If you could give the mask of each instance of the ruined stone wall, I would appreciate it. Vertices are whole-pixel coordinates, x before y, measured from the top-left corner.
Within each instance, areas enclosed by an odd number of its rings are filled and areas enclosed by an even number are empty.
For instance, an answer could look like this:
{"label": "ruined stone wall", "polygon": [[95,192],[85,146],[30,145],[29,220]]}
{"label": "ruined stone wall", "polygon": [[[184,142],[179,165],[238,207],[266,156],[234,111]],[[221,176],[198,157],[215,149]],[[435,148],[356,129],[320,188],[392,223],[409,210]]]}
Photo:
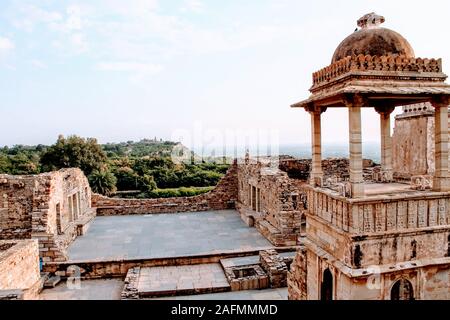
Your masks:
{"label": "ruined stone wall", "polygon": [[[239,188],[238,195],[238,209],[242,217],[249,225],[253,225],[272,243],[277,246],[288,246],[297,244],[297,239],[301,234],[303,206],[301,189],[304,181],[289,178],[287,173],[282,171],[277,168],[272,168],[270,163],[253,162],[239,164],[238,173]],[[255,223],[249,223],[250,220]]]}
{"label": "ruined stone wall", "polygon": [[66,259],[65,250],[78,234],[81,226],[85,225],[95,216],[95,211],[91,209],[91,190],[87,179],[80,169],[64,169],[59,171],[32,176],[20,176],[0,175],[0,199],[4,199],[0,208],[0,239],[18,239],[33,238],[39,240],[40,253],[44,261],[62,261]]}
{"label": "ruined stone wall", "polygon": [[49,174],[45,177],[47,180],[45,184],[41,182],[37,200],[41,203],[39,212],[34,213],[33,237],[40,240],[41,257],[46,261],[62,261],[66,260],[66,250],[69,245],[79,234],[80,227],[89,223],[95,215],[95,211],[91,209],[91,190],[87,179],[80,169],[65,169]]}
{"label": "ruined stone wall", "polygon": [[394,176],[401,179],[410,179],[411,176],[418,175],[434,175],[434,113],[427,112],[423,114],[419,114],[412,116],[400,116],[396,117],[394,130],[392,138]]}
{"label": "ruined stone wall", "polygon": [[[238,197],[238,209],[243,220],[250,226],[254,226],[272,243],[277,246],[288,246],[296,244],[300,235],[304,233],[305,217],[303,213],[306,196],[304,186],[309,177],[311,165],[311,159],[296,159],[289,157],[281,157],[279,162],[269,159],[254,160],[249,158],[238,165],[238,173],[239,188]],[[341,158],[331,159],[322,160],[322,165],[324,173],[324,180],[330,179],[345,180],[349,177],[349,164],[348,159]],[[370,160],[364,160],[364,168],[374,167],[374,163]]]}
{"label": "ruined stone wall", "polygon": [[288,274],[287,285],[288,283],[288,300],[307,300],[307,260],[306,251],[304,247],[302,247],[297,250],[297,252]]}
{"label": "ruined stone wall", "polygon": [[97,214],[101,216],[118,215],[150,214],[184,212],[193,212],[213,210],[217,210],[234,209],[237,196],[237,166],[235,162],[230,168],[226,174],[219,182],[215,189],[205,194],[191,197],[164,198],[158,199],[126,199],[110,198],[99,195],[93,195],[92,200],[92,205],[97,208]]}
{"label": "ruined stone wall", "polygon": [[[2,240],[0,243],[0,295],[2,295],[1,291],[6,290],[19,290],[24,291],[33,290],[40,279],[38,242],[35,240],[20,240],[16,241],[10,240]],[[35,294],[37,292],[28,292],[25,297]]]}
{"label": "ruined stone wall", "polygon": [[32,220],[31,213],[33,210],[33,193],[35,186],[34,178],[17,176],[0,175],[0,239],[23,239],[31,237]]}

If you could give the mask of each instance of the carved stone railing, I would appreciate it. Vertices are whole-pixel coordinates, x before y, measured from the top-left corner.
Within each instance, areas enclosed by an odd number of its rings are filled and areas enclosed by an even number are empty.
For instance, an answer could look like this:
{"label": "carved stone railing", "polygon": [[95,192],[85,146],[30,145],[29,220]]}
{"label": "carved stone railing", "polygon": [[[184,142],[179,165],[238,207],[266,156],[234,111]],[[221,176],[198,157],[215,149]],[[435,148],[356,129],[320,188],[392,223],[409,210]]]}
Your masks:
{"label": "carved stone railing", "polygon": [[366,200],[359,201],[351,200],[338,196],[332,196],[326,192],[311,188],[307,192],[308,214],[320,217],[335,227],[343,231],[353,234],[362,234],[398,231],[416,230],[422,228],[445,226],[450,227],[450,195],[434,195],[431,193],[426,196],[415,196]]}
{"label": "carved stone railing", "polygon": [[364,71],[383,71],[388,72],[393,71],[398,72],[403,71],[403,72],[438,73],[442,72],[442,59],[434,59],[408,58],[404,56],[395,55],[381,56],[360,55],[356,56],[349,56],[338,61],[314,73],[313,74],[313,84],[314,86],[325,83],[349,72]]}

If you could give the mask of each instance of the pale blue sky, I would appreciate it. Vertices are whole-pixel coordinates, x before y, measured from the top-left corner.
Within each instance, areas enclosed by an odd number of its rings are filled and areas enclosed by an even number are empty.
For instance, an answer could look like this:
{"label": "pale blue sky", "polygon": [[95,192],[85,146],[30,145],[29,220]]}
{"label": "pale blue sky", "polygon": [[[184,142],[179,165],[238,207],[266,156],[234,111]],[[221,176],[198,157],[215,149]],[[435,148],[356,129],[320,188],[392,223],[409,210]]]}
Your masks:
{"label": "pale blue sky", "polygon": [[[409,40],[419,57],[443,57],[445,71],[449,72],[450,50],[448,14],[450,10],[450,2],[445,0],[412,1],[360,0],[347,1],[249,0],[86,0],[82,1],[44,0],[0,0],[0,145],[53,143],[59,133],[97,137],[102,142],[133,140],[155,136],[170,139],[178,128],[188,132],[200,123],[206,129],[215,129],[221,132],[249,128],[278,131],[281,143],[309,142],[309,116],[301,110],[292,110],[288,106],[307,97],[312,72],[328,65],[337,45],[356,28],[356,19],[372,10],[386,17],[385,27],[398,31]],[[324,141],[347,141],[347,118],[344,109],[325,113]],[[378,119],[373,110],[363,113],[364,140],[378,140]]]}

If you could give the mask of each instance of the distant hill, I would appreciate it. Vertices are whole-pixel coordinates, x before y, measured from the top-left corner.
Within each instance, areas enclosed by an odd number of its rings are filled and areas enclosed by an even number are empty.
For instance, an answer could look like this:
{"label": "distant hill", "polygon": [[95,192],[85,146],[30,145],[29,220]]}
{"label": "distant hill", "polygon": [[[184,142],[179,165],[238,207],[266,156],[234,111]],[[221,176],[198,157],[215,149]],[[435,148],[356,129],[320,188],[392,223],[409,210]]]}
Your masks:
{"label": "distant hill", "polygon": [[107,154],[109,158],[129,156],[132,157],[166,157],[171,155],[173,149],[178,143],[169,141],[165,141],[153,139],[144,139],[138,142],[130,141],[118,143],[109,143],[101,145],[103,149]]}

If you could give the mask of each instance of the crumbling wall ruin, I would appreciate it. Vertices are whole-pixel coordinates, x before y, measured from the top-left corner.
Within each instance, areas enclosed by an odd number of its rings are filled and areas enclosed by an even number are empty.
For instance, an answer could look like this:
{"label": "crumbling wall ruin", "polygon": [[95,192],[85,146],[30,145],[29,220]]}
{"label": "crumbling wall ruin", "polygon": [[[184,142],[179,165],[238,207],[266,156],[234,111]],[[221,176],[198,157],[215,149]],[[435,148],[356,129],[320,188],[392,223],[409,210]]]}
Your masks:
{"label": "crumbling wall ruin", "polygon": [[31,176],[20,176],[0,175],[0,199],[2,199],[0,209],[0,239],[38,239],[41,258],[45,261],[63,261],[67,258],[65,252],[69,244],[79,235],[86,231],[86,228],[95,215],[95,211],[91,207],[91,190],[87,179],[80,169],[64,169],[60,171]]}
{"label": "crumbling wall ruin", "polygon": [[5,299],[9,300],[15,299],[34,299],[40,289],[40,279],[38,242],[35,240],[0,240],[0,300]]}
{"label": "crumbling wall ruin", "polygon": [[[298,244],[298,237],[305,233],[306,219],[304,212],[306,200],[306,194],[304,187],[309,178],[311,166],[311,159],[296,159],[291,157],[283,156],[278,159],[270,158],[251,159],[247,158],[238,165],[238,203],[237,207],[244,222],[250,226],[254,226],[273,244],[277,246],[290,246]],[[347,158],[330,158],[322,161],[322,166],[324,173],[324,181],[346,181],[349,176],[349,163]],[[364,160],[365,175],[368,180],[372,178],[371,169],[376,165],[370,160]]]}
{"label": "crumbling wall ruin", "polygon": [[302,202],[302,194],[301,187],[304,181],[289,178],[287,173],[280,170],[277,167],[273,168],[271,162],[249,161],[248,160],[243,163],[239,164],[238,173],[239,188],[238,195],[238,209],[243,220],[250,226],[254,226],[273,244],[277,246],[287,246],[296,245],[298,238],[302,232],[301,228],[304,221],[302,214],[303,207]]}

